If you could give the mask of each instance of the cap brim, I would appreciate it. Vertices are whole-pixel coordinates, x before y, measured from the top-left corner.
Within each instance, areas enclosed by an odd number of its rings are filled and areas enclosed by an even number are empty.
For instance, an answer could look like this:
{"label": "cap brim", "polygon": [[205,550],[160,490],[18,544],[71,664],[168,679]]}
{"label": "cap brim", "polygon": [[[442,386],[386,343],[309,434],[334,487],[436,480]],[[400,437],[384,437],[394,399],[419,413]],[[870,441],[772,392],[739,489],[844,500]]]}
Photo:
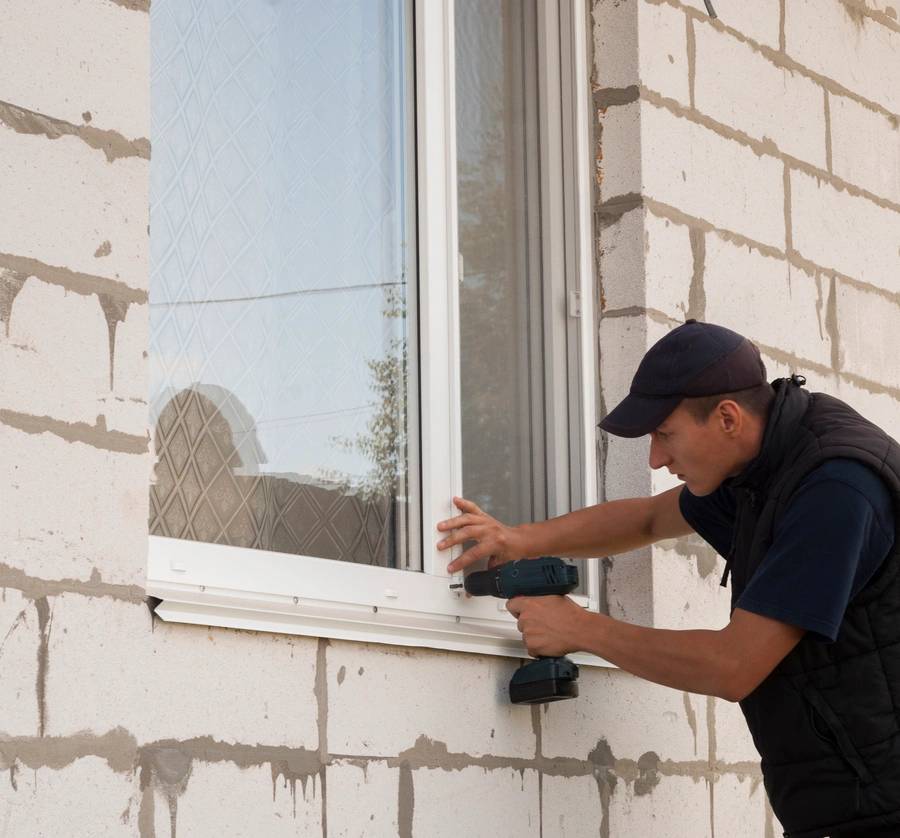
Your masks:
{"label": "cap brim", "polygon": [[682,396],[664,397],[649,397],[631,393],[600,422],[599,427],[603,430],[620,437],[635,438],[648,434],[657,428],[675,409],[682,400]]}

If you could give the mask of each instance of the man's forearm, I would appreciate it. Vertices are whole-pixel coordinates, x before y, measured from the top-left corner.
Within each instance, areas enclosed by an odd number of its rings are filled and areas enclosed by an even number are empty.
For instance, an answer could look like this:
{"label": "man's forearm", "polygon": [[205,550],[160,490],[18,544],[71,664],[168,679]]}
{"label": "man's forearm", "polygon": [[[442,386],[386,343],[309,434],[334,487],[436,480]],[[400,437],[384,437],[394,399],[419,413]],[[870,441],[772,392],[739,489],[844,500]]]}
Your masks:
{"label": "man's forearm", "polygon": [[585,612],[580,634],[579,649],[596,655],[639,677],[680,690],[735,700],[739,697],[736,690],[736,673],[732,655],[727,650],[721,632],[712,630],[665,630],[632,625],[601,614]]}
{"label": "man's forearm", "polygon": [[650,503],[648,498],[635,498],[607,502],[588,507],[542,522],[520,525],[520,529],[530,548],[531,556],[556,555],[577,558],[597,557],[623,553],[652,543],[653,539],[650,527]]}

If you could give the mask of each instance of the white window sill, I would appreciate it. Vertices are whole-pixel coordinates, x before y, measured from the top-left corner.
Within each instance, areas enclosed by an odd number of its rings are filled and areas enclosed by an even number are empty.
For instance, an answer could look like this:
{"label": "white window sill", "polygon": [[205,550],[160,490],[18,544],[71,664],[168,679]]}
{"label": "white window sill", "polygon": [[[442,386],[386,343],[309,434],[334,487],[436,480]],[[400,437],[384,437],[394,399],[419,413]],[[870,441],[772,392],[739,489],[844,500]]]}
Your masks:
{"label": "white window sill", "polygon": [[[423,647],[517,658],[528,658],[512,616],[506,611],[504,599],[470,598],[449,589],[449,579],[413,572],[279,553],[154,536],[149,537],[148,594],[162,600],[155,610],[159,617],[168,621],[416,647]],[[592,655],[580,653],[569,656],[578,664],[611,667],[609,663]],[[587,598],[575,596],[575,600],[588,607]]]}

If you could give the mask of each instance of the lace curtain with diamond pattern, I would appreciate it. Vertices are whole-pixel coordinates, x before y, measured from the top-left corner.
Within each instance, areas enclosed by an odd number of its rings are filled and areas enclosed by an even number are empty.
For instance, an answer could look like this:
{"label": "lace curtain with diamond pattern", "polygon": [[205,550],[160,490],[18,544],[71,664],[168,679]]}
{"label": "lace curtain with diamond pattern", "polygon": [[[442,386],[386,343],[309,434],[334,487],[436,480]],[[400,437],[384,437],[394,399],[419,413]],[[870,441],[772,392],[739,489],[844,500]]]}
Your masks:
{"label": "lace curtain with diamond pattern", "polygon": [[405,0],[154,0],[152,5],[151,322],[151,398],[156,464],[151,491],[150,532],[159,535],[395,567],[416,568],[408,543],[410,451],[417,448],[407,409],[414,365],[415,277],[410,15]]}

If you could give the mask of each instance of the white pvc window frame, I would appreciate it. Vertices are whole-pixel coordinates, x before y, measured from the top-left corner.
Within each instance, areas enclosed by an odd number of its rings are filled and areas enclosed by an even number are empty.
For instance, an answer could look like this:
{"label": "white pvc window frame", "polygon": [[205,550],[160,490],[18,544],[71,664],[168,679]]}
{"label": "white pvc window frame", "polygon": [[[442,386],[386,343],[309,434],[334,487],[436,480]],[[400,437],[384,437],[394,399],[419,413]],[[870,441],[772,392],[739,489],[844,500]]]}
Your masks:
{"label": "white pvc window frame", "polygon": [[[414,0],[415,32],[421,452],[422,572],[402,570],[150,535],[147,592],[160,600],[155,614],[168,621],[520,657],[528,656],[504,600],[467,597],[450,589],[446,566],[451,556],[436,549],[438,521],[458,513],[450,499],[462,491],[458,298],[459,264],[457,238],[453,0]],[[542,28],[558,39],[561,25],[571,31],[574,101],[561,103],[572,115],[550,150],[550,169],[567,158],[567,212],[563,224],[553,223],[547,244],[555,265],[568,261],[568,284],[550,304],[561,306],[577,321],[578,417],[569,427],[582,435],[578,443],[584,455],[579,477],[585,506],[597,502],[595,439],[595,337],[590,204],[587,37],[585,0],[561,0],[562,14],[556,4],[542,2]],[[572,597],[584,607],[598,610],[599,583],[598,560],[588,559],[579,565],[586,574],[588,595]],[[553,110],[553,90],[560,90],[560,62],[551,63],[540,84]],[[607,665],[591,655],[576,655],[578,662]],[[580,313],[572,310],[573,291],[581,300]]]}

